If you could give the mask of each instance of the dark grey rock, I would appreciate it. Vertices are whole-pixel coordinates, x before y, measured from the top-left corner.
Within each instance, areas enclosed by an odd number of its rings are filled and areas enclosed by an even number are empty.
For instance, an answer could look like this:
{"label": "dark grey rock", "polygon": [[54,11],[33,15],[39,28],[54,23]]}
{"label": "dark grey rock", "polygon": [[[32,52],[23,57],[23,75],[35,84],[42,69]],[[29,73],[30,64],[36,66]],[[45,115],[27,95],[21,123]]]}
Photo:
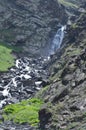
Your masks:
{"label": "dark grey rock", "polygon": [[42,108],[39,112],[39,116],[40,124],[40,128],[45,129],[46,124],[48,123],[50,118],[52,117],[52,113],[47,110],[47,108]]}
{"label": "dark grey rock", "polygon": [[1,114],[0,117],[0,121],[2,121],[3,123],[4,119],[2,115]]}
{"label": "dark grey rock", "polygon": [[58,101],[62,99],[69,94],[69,91],[67,87],[63,88],[61,88],[59,89],[57,94],[53,96],[55,97],[52,98],[52,103],[58,102]]}

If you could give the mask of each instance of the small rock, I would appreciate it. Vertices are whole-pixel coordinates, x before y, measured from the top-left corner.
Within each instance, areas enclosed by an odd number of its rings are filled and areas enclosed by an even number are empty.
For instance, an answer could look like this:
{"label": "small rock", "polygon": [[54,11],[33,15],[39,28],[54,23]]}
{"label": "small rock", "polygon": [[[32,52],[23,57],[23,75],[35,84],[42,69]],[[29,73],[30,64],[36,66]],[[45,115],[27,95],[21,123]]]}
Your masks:
{"label": "small rock", "polygon": [[35,92],[30,89],[26,89],[25,91],[29,94],[33,94]]}
{"label": "small rock", "polygon": [[73,105],[74,106],[70,106],[70,111],[72,111],[72,112],[80,110],[81,109],[77,106]]}
{"label": "small rock", "polygon": [[42,84],[42,81],[39,81],[35,82],[35,85],[38,86]]}
{"label": "small rock", "polygon": [[45,129],[45,126],[48,122],[52,115],[53,114],[46,109],[48,108],[42,108],[39,112],[40,127],[44,129]]}

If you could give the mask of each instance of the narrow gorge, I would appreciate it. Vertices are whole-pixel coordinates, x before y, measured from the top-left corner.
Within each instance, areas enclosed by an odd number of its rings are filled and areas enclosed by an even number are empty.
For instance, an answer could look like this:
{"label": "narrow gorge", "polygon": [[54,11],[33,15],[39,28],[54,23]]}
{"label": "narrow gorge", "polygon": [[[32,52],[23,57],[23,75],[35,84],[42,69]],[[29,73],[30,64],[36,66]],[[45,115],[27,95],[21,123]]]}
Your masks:
{"label": "narrow gorge", "polygon": [[71,0],[34,0],[18,0],[12,1],[6,0],[0,1],[0,130],[86,130],[86,97],[85,93],[86,85],[86,40],[86,0],[79,1]]}

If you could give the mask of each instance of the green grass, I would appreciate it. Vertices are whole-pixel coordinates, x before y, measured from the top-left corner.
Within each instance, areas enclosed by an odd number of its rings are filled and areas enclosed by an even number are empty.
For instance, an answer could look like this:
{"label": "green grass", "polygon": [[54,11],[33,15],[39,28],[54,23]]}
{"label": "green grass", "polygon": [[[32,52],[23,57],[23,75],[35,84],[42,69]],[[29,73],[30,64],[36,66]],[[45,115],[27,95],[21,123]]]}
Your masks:
{"label": "green grass", "polygon": [[2,45],[0,45],[0,71],[7,71],[8,69],[9,68],[14,65],[14,56],[12,54],[12,49],[6,47]]}
{"label": "green grass", "polygon": [[41,90],[37,92],[35,96],[38,98],[44,99],[43,98],[49,87],[49,85],[48,85],[43,88],[41,88]]}
{"label": "green grass", "polygon": [[15,57],[13,56],[12,52],[19,53],[20,52],[21,54],[22,48],[23,47],[12,46],[14,45],[9,45],[1,41],[0,42],[0,71],[3,72],[8,70],[8,68],[12,67],[14,64]]}
{"label": "green grass", "polygon": [[40,108],[43,103],[43,101],[39,99],[35,98],[31,98],[33,99],[25,100],[21,101],[21,102],[16,104],[12,104],[7,106],[3,109],[3,116],[5,120],[10,120],[16,123],[22,124],[24,123],[28,123],[33,126],[37,126],[37,125],[39,122],[38,116],[38,112]]}

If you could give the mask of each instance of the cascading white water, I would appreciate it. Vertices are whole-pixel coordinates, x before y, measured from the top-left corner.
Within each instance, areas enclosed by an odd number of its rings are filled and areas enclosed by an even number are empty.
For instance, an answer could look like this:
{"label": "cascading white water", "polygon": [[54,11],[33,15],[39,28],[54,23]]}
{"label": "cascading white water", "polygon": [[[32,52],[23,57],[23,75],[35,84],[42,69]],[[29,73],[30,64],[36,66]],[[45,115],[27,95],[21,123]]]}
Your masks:
{"label": "cascading white water", "polygon": [[52,42],[51,50],[50,54],[54,54],[57,49],[59,49],[62,43],[64,36],[64,32],[66,29],[66,25],[65,25],[61,27],[57,32]]}
{"label": "cascading white water", "polygon": [[[24,83],[28,81],[28,82],[32,80],[34,82],[31,82],[32,84],[29,85],[32,85],[30,89],[29,87],[28,90],[27,90],[29,94],[33,93],[33,90],[35,91],[34,92],[40,90],[42,82],[43,82],[41,78],[41,80],[38,79],[40,79],[40,75],[42,76],[43,73],[43,78],[46,73],[44,69],[43,71],[40,67],[40,66],[42,67],[41,65],[46,63],[48,59],[49,60],[50,59],[50,55],[55,53],[56,50],[59,49],[62,43],[64,36],[64,32],[66,28],[66,26],[62,26],[57,32],[52,42],[52,44],[50,48],[48,50],[48,54],[50,54],[46,57],[48,58],[37,60],[34,61],[37,63],[33,64],[35,63],[30,59],[27,58],[27,57],[19,59],[16,60],[15,67],[10,69],[9,74],[9,76],[7,76],[7,81],[10,81],[5,85],[6,80],[5,82],[5,79],[4,81],[0,83],[1,88],[0,92],[2,99],[0,99],[0,108],[2,108],[5,104],[6,106],[6,102],[10,103],[11,99],[12,98],[17,99],[15,94],[12,94],[12,90],[14,92],[17,90],[16,94],[20,97],[20,92],[22,95],[22,92],[26,92],[27,91],[23,89],[26,87],[27,87],[27,82],[25,87],[24,84]],[[38,64],[38,68],[36,65],[34,64]],[[34,83],[34,88],[33,87],[33,83]],[[9,79],[11,80],[8,80]]]}
{"label": "cascading white water", "polygon": [[42,58],[40,58],[36,60],[36,59],[34,60],[30,58],[24,57],[23,58],[17,59],[15,63],[15,67],[11,68],[7,74],[5,75],[3,75],[3,80],[0,80],[0,109],[4,108],[2,107],[4,106],[11,103],[16,103],[20,100],[28,98],[32,98],[31,97],[33,94],[34,93],[40,90],[42,86],[42,83],[45,82],[46,77],[47,75],[45,69],[43,69],[43,64],[47,61],[42,60]]}

